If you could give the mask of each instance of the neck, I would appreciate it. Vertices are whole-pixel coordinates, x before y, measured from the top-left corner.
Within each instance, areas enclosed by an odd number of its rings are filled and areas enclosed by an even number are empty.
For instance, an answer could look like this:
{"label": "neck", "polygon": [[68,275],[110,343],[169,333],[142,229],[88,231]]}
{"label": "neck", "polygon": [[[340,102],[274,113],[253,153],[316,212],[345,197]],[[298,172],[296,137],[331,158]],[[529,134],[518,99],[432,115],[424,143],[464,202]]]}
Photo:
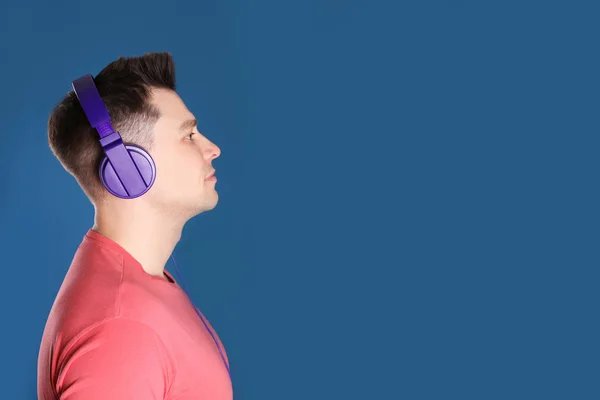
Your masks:
{"label": "neck", "polygon": [[119,205],[111,204],[104,204],[96,207],[95,220],[93,230],[112,240],[121,246],[139,262],[146,273],[164,278],[164,268],[177,243],[180,239],[184,223],[175,220],[150,209],[142,202],[129,201],[119,201]]}

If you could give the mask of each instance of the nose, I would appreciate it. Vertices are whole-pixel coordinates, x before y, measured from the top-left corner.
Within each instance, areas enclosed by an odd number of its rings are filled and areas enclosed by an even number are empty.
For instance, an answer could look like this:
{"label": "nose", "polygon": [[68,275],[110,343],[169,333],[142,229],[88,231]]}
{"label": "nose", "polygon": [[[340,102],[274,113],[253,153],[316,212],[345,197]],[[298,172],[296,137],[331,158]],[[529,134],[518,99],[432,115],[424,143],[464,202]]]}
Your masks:
{"label": "nose", "polygon": [[215,144],[209,140],[207,140],[207,145],[204,150],[206,158],[210,161],[220,156],[221,152],[220,148]]}

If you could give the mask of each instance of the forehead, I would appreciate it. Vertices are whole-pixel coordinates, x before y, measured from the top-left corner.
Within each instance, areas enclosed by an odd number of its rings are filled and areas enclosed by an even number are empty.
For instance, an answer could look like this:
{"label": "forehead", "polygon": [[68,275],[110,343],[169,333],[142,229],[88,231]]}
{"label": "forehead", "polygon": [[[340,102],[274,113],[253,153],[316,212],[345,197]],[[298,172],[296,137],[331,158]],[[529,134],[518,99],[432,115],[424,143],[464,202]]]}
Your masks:
{"label": "forehead", "polygon": [[152,98],[152,103],[160,112],[161,116],[156,125],[161,125],[161,128],[169,128],[178,129],[181,123],[194,117],[178,94],[174,91],[163,89],[153,89]]}

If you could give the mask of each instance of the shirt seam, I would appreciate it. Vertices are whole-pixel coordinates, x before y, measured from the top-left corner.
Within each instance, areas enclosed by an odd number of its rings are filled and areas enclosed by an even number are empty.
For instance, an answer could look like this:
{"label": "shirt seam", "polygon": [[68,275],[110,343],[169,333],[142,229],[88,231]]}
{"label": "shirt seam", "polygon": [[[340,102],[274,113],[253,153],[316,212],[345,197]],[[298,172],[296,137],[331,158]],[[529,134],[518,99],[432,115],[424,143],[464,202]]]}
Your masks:
{"label": "shirt seam", "polygon": [[122,296],[122,292],[124,277],[124,256],[120,252],[116,251],[112,248],[104,243],[102,241],[92,237],[89,237],[90,240],[94,241],[94,245],[95,245],[117,256],[118,260],[119,260],[120,272],[121,273],[118,291],[116,303],[116,317],[121,317]]}

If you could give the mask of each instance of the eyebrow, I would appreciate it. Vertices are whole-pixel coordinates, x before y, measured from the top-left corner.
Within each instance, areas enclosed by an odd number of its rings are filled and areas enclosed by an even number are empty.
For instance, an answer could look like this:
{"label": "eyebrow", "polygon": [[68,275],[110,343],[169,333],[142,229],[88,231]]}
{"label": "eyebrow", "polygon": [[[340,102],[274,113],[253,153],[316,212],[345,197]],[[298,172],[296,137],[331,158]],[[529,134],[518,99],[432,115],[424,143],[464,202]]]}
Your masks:
{"label": "eyebrow", "polygon": [[194,117],[194,119],[190,119],[185,121],[181,124],[179,129],[180,129],[181,132],[184,132],[196,126],[197,126],[197,121]]}

